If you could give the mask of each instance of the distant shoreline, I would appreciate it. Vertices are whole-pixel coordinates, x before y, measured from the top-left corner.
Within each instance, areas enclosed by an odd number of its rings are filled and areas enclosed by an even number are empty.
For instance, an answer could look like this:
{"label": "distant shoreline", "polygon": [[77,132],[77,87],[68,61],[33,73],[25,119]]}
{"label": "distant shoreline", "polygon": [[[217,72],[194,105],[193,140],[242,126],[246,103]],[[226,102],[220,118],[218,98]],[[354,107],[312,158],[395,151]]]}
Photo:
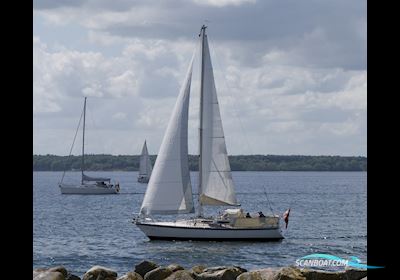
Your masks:
{"label": "distant shoreline", "polygon": [[[292,155],[235,155],[229,157],[230,165],[232,171],[333,171],[337,172],[344,171],[367,171],[367,157],[359,156],[314,156]],[[85,170],[90,171],[138,171],[139,167],[139,155],[109,155],[102,154],[98,155],[85,155]],[[34,155],[33,156],[33,171],[79,171],[81,167],[81,156]],[[189,167],[191,171],[198,171],[198,156],[194,155],[189,155]],[[150,156],[153,166],[156,159],[156,155]]]}

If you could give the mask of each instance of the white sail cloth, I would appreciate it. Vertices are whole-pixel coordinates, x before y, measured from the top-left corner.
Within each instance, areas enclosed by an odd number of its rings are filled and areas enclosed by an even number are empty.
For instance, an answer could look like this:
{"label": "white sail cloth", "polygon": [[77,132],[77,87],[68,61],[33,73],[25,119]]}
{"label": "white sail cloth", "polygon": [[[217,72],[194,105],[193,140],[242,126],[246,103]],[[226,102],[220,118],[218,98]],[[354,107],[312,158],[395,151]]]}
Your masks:
{"label": "white sail cloth", "polygon": [[228,158],[224,135],[220,113],[214,79],[213,71],[207,37],[204,33],[204,46],[202,55],[204,64],[203,73],[203,92],[202,133],[203,137],[202,144],[201,169],[201,192],[200,201],[202,205],[238,205],[236,199],[229,161]]}
{"label": "white sail cloth", "polygon": [[[161,214],[169,214],[190,213],[194,212],[194,208],[188,163],[188,116],[191,80],[194,55],[193,56],[185,80],[182,86],[159,151],[140,211],[142,215]],[[201,158],[201,168],[200,205],[238,205],[236,198],[226,146],[215,85],[207,38],[204,33],[202,53],[203,68],[201,72],[202,92],[201,121],[202,125]]]}
{"label": "white sail cloth", "polygon": [[154,167],[144,198],[141,208],[140,213],[145,215],[156,214],[167,214],[190,213],[194,212],[194,208],[188,161],[188,115],[190,91],[194,55],[193,54],[185,80],[182,86],[160,148]]}
{"label": "white sail cloth", "polygon": [[140,158],[139,175],[148,177],[149,179],[152,172],[152,167],[150,159],[148,152],[146,141],[145,141],[143,146]]}

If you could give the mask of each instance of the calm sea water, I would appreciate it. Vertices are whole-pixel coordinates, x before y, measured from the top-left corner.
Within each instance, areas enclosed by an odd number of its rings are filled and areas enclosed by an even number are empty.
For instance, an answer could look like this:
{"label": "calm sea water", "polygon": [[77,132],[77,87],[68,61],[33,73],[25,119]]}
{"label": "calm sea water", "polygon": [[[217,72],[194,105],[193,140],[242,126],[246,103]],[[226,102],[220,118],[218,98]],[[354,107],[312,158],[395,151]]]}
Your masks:
{"label": "calm sea water", "polygon": [[[93,265],[103,265],[116,270],[121,275],[133,269],[134,265],[145,259],[149,259],[161,265],[177,263],[187,268],[197,264],[203,264],[208,266],[225,265],[236,265],[249,269],[273,266],[294,265],[297,258],[313,253],[325,253],[343,257],[356,256],[366,263],[367,247],[367,173],[363,172],[233,172],[238,200],[246,211],[261,211],[268,213],[268,199],[275,213],[282,214],[287,208],[291,208],[289,227],[284,232],[285,239],[279,242],[229,242],[149,241],[139,229],[131,223],[132,215],[139,211],[144,194],[147,185],[136,182],[137,172],[88,172],[89,175],[108,176],[120,182],[121,190],[119,195],[84,196],[80,195],[61,195],[57,184],[61,177],[61,172],[34,172],[33,177],[34,200],[33,219],[33,268],[63,265],[70,271],[78,275],[82,274]],[[80,180],[80,172],[70,172],[66,178],[71,182]],[[192,172],[192,184],[196,186],[197,174]],[[205,213],[212,214],[220,209],[207,209]],[[264,192],[264,187],[267,192],[267,198]]]}

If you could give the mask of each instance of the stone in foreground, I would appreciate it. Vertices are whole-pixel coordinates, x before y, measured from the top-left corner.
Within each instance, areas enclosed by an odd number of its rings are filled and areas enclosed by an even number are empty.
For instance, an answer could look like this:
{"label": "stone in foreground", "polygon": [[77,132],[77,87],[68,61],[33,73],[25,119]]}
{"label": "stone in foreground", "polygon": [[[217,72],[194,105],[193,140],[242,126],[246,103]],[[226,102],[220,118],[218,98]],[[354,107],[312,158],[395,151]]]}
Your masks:
{"label": "stone in foreground", "polygon": [[269,268],[265,268],[267,269],[261,269],[247,272],[240,274],[237,278],[237,280],[268,280],[273,279],[274,275],[275,276],[277,269]]}
{"label": "stone in foreground", "polygon": [[359,280],[367,276],[367,271],[365,270],[347,269],[343,271],[339,271],[335,272],[329,271],[316,270],[302,269],[302,273],[306,278],[308,280]]}
{"label": "stone in foreground", "polygon": [[162,280],[166,278],[172,274],[173,272],[170,268],[164,267],[159,267],[155,269],[150,271],[145,274],[144,280]]}
{"label": "stone in foreground", "polygon": [[166,278],[164,279],[167,280],[194,280],[191,273],[189,271],[183,270],[178,270]]}
{"label": "stone in foreground", "polygon": [[85,273],[82,279],[83,280],[116,280],[117,276],[117,272],[114,271],[108,268],[100,266],[94,266]]}
{"label": "stone in foreground", "polygon": [[135,272],[128,272],[128,273],[124,275],[117,279],[118,280],[143,280],[143,277],[139,274]]}
{"label": "stone in foreground", "polygon": [[33,270],[33,279],[36,280],[63,280],[67,279],[68,272],[67,271],[63,266],[55,266],[57,267],[47,268],[40,268]]}
{"label": "stone in foreground", "polygon": [[212,267],[204,269],[202,273],[194,275],[196,280],[236,280],[237,277],[241,274],[248,271],[239,267],[231,266],[233,267]]}
{"label": "stone in foreground", "polygon": [[158,265],[153,262],[145,260],[146,261],[143,261],[137,265],[136,264],[134,272],[138,273],[140,275],[144,278],[144,277],[146,273],[159,267]]}

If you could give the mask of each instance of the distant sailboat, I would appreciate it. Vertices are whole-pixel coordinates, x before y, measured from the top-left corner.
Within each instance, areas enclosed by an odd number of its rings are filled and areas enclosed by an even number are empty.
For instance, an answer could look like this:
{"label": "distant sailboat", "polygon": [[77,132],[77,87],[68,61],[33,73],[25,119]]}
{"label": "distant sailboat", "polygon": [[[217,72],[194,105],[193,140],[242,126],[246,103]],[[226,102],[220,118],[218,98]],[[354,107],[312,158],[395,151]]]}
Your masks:
{"label": "distant sailboat", "polygon": [[86,102],[87,96],[84,100],[83,119],[82,155],[81,170],[81,184],[67,184],[63,183],[65,172],[65,170],[63,174],[59,187],[62,194],[115,194],[119,193],[119,183],[115,184],[111,184],[111,179],[109,178],[90,177],[84,174],[84,164],[85,156],[84,152],[85,142],[85,131],[86,109]]}
{"label": "distant sailboat", "polygon": [[140,158],[140,164],[139,169],[138,182],[143,183],[148,183],[152,172],[152,166],[150,158],[148,152],[146,142],[145,140],[142,150],[142,152]]}
{"label": "distant sailboat", "polygon": [[133,219],[133,223],[151,239],[178,240],[279,240],[283,238],[279,223],[280,219],[279,215],[266,216],[261,213],[254,217],[246,216],[241,208],[227,209],[219,216],[206,218],[203,214],[203,206],[240,206],[236,198],[226,146],[218,102],[207,37],[205,33],[206,28],[203,24],[200,35],[201,53],[199,151],[199,183],[198,210],[197,217],[193,218],[171,221],[155,221],[153,215],[172,215],[195,213],[188,161],[188,116],[190,91],[194,54],[191,62],[163,139],[142,204],[139,215]]}

